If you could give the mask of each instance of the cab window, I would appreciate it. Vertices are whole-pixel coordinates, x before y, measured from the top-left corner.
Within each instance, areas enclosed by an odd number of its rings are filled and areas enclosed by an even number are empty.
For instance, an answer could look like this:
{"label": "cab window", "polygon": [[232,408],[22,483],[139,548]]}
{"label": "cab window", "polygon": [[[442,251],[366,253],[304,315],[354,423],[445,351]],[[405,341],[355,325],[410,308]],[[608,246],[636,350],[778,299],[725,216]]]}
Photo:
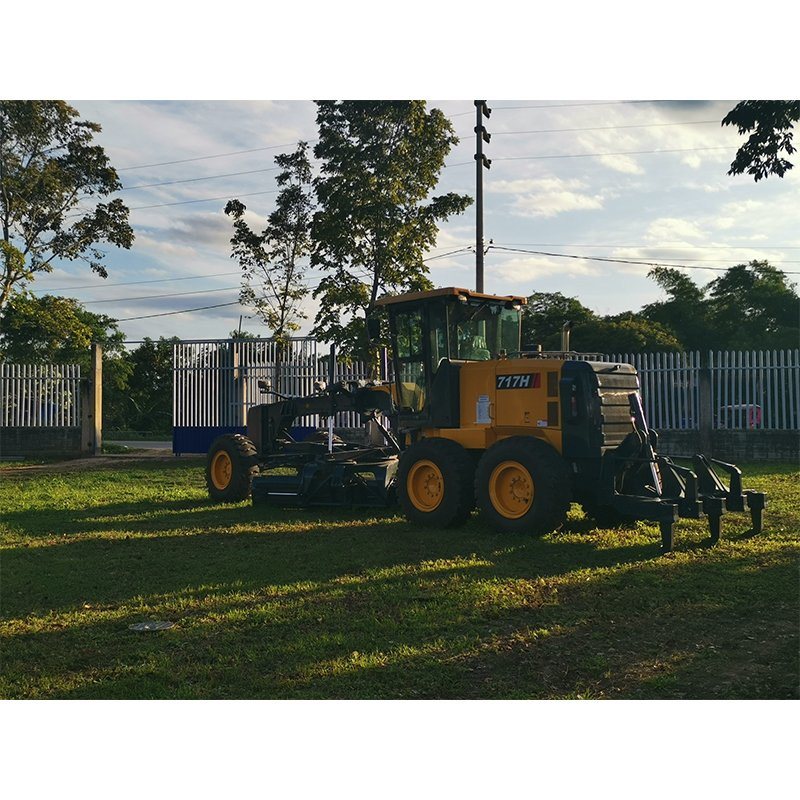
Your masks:
{"label": "cab window", "polygon": [[426,379],[423,354],[423,330],[421,310],[399,312],[395,320],[397,340],[397,359],[399,370],[397,378],[399,401],[399,406],[418,412],[422,410],[425,400]]}

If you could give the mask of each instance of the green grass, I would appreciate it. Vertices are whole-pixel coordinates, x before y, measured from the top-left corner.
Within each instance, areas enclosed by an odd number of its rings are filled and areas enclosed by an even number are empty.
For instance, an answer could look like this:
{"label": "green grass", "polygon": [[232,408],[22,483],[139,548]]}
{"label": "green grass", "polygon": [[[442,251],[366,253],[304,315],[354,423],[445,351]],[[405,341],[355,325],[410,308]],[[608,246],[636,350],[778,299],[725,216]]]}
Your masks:
{"label": "green grass", "polygon": [[[769,492],[764,535],[748,537],[748,517],[736,514],[723,517],[723,541],[714,549],[705,546],[706,528],[702,522],[681,521],[676,528],[676,553],[658,556],[658,527],[641,523],[632,529],[595,529],[574,506],[567,529],[540,539],[490,533],[474,517],[464,529],[443,531],[415,528],[393,513],[257,509],[247,504],[216,506],[206,500],[201,461],[174,460],[100,465],[92,470],[25,474],[10,465],[0,470],[0,576],[2,669],[0,696],[13,698],[798,698],[798,544],[800,494],[796,468],[763,464],[745,469],[745,486]],[[168,620],[175,626],[157,633],[134,633],[127,626],[145,620]]]}

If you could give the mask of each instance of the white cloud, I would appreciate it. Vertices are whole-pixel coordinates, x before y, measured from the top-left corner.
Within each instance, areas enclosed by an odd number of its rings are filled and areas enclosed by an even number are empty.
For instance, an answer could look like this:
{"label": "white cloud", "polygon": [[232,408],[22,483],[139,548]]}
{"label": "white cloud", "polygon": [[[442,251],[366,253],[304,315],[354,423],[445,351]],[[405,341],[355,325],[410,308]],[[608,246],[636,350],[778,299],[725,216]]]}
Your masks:
{"label": "white cloud", "polygon": [[681,162],[694,169],[699,169],[703,162],[699,154],[694,153],[692,154],[687,154],[682,157]]}
{"label": "white cloud", "polygon": [[492,264],[486,269],[499,278],[520,285],[519,291],[525,291],[534,287],[534,282],[548,275],[595,275],[599,273],[598,267],[585,260],[562,259],[540,256],[515,256],[504,258],[501,253],[493,256]]}
{"label": "white cloud", "polygon": [[734,216],[741,216],[752,212],[763,207],[763,202],[756,200],[744,200],[746,201],[732,202],[723,205],[720,211],[723,214]]}
{"label": "white cloud", "polygon": [[509,194],[515,196],[511,206],[511,213],[518,216],[551,218],[562,213],[579,210],[595,210],[603,208],[603,196],[599,194],[590,194],[579,191],[586,187],[584,182],[576,179],[567,180],[551,177],[547,178],[520,179],[493,182],[490,191],[500,194]]}
{"label": "white cloud", "polygon": [[658,218],[649,224],[645,234],[646,238],[653,240],[681,240],[685,238],[692,238],[699,239],[704,238],[705,234],[700,229],[697,224],[689,220],[670,217]]}
{"label": "white cloud", "polygon": [[606,155],[599,157],[600,163],[618,172],[626,174],[644,174],[644,169],[638,164],[634,158],[626,155]]}

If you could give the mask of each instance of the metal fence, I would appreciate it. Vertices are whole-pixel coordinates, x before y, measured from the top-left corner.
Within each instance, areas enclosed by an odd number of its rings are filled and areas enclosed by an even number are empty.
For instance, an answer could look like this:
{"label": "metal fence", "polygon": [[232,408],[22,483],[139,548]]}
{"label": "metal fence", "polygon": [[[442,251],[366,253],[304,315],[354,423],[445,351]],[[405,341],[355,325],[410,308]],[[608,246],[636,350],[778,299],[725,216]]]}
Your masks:
{"label": "metal fence", "polygon": [[657,352],[636,354],[614,354],[602,356],[604,360],[631,363],[636,369],[639,375],[642,399],[648,423],[658,430],[672,430],[695,429],[699,428],[699,398],[700,352],[672,353]]}
{"label": "metal fence", "polygon": [[795,430],[800,429],[800,351],[796,350],[767,351],[736,351],[709,353],[709,365],[711,372],[712,405],[715,410],[714,427],[718,429],[725,428]]}
{"label": "metal fence", "polygon": [[220,426],[242,426],[246,424],[246,415],[249,408],[264,401],[258,385],[259,380],[267,381],[275,391],[291,395],[310,394],[313,390],[313,382],[318,378],[317,355],[317,343],[313,338],[292,339],[279,356],[277,343],[272,340],[218,340],[183,342],[173,345],[173,424],[177,427]]}
{"label": "metal fence", "polygon": [[[755,352],[726,351],[710,352],[615,354],[601,356],[602,360],[627,362],[634,365],[639,373],[642,396],[649,423],[658,430],[698,430],[702,425],[718,428],[800,430],[800,358],[797,350]],[[291,396],[312,394],[315,382],[329,380],[329,362],[315,339],[306,337],[290,340],[281,353],[273,339],[182,342],[174,346],[174,426],[245,427],[247,409],[262,402],[274,400],[276,396],[260,392],[258,381],[268,381],[272,390]],[[369,371],[364,364],[336,364],[335,380],[358,380],[368,378]],[[335,420],[336,427],[360,427],[358,414],[343,412]],[[297,421],[300,426],[317,426],[321,422],[316,416]]]}
{"label": "metal fence", "polygon": [[701,381],[707,381],[709,408],[705,408],[711,429],[800,430],[800,350],[774,350],[770,351],[719,351],[676,353],[616,354],[604,358],[632,363],[639,373],[642,394],[648,419],[654,428],[665,430],[699,429],[700,425]]}
{"label": "metal fence", "polygon": [[[281,345],[271,339],[213,340],[176,343],[173,347],[173,430],[202,429],[207,432],[198,440],[173,435],[176,451],[187,452],[216,433],[245,429],[248,409],[261,403],[274,401],[279,395],[302,396],[314,393],[316,383],[329,381],[329,357],[320,354],[318,341],[309,337],[297,337]],[[347,364],[336,363],[334,381],[362,380],[368,378],[368,370],[362,363]],[[363,425],[356,412],[341,412],[334,417],[334,426],[341,428],[354,428]],[[317,414],[296,421],[297,427],[318,427],[321,422]],[[263,391],[258,382],[266,383],[269,390]]]}
{"label": "metal fence", "polygon": [[80,427],[81,421],[80,365],[37,365],[0,362],[0,427]]}

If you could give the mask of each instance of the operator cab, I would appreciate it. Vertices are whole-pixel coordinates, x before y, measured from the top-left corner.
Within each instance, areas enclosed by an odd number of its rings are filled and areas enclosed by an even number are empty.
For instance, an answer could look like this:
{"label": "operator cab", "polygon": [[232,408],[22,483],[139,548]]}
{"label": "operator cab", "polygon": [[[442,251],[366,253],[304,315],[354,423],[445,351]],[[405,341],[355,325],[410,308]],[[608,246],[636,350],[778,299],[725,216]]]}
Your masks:
{"label": "operator cab", "polygon": [[468,362],[492,360],[520,350],[521,322],[521,306],[527,302],[525,297],[485,295],[460,288],[451,287],[424,292],[414,292],[378,300],[376,304],[388,312],[394,362],[394,372],[401,425],[415,427],[425,425],[453,427],[458,425],[459,390],[458,375],[461,365]]}

